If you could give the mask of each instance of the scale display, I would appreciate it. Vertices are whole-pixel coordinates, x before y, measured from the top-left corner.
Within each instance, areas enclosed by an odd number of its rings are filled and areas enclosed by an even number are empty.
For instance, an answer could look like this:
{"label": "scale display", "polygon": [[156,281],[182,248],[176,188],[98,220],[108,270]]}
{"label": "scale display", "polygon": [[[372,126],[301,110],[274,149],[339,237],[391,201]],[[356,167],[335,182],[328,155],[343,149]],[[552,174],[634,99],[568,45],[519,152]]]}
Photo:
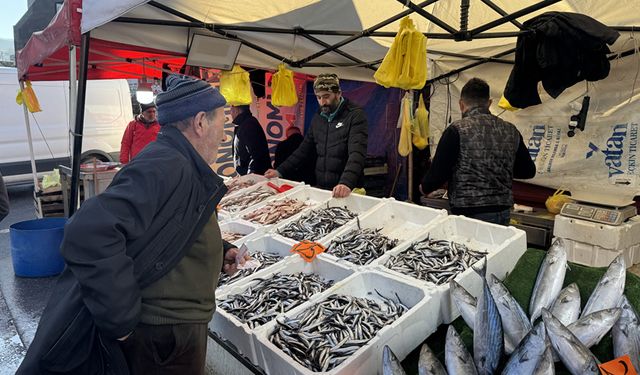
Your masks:
{"label": "scale display", "polygon": [[619,208],[615,208],[596,206],[592,206],[580,203],[566,203],[562,208],[560,214],[564,216],[611,225],[620,225],[628,219],[636,215],[637,211],[635,206],[628,206]]}

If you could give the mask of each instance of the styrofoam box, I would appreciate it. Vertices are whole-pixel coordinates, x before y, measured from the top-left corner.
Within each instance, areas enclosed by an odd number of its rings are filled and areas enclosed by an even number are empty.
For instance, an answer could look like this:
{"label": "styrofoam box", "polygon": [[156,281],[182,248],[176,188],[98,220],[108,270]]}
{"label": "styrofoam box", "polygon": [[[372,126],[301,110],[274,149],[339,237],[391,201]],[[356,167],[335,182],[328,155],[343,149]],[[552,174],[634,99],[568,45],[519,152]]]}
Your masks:
{"label": "styrofoam box", "polygon": [[[268,202],[275,199],[279,199],[288,195],[303,187],[303,184],[298,184],[291,189],[287,191],[273,195],[258,203],[251,206],[247,207],[243,210],[233,212],[223,209],[220,210],[221,213],[225,214],[231,218],[235,218],[238,217],[239,213],[243,211],[249,210],[256,206],[256,205],[264,202]],[[273,180],[259,182],[254,185],[253,186],[238,190],[238,191],[224,197],[221,201],[221,203],[227,200],[235,198],[239,196],[244,195],[259,189],[262,187],[266,187],[269,182],[277,186],[281,186],[282,182],[278,179],[271,179]]]}
{"label": "styrofoam box", "polygon": [[[408,279],[413,284],[423,285],[427,288],[440,290],[440,318],[439,323],[449,323],[459,316],[459,311],[449,296],[449,283],[437,286],[433,283],[417,279],[389,269],[383,266],[390,257],[397,255],[407,250],[413,242],[418,242],[426,238],[448,240],[463,244],[474,251],[487,251],[487,275],[494,274],[502,281],[508,273],[512,271],[520,257],[525,253],[527,246],[525,232],[514,227],[503,226],[461,216],[452,215],[436,223],[412,240],[385,254],[372,263],[373,266],[391,274]],[[481,294],[482,284],[478,275],[471,267],[456,276],[455,280],[467,289],[473,296],[477,297]]]}
{"label": "styrofoam box", "polygon": [[[303,273],[308,274],[315,274],[327,280],[333,280],[335,284],[351,275],[356,271],[330,260],[316,259],[311,263],[304,261],[300,256],[288,258],[268,268],[268,272],[257,273],[235,283],[216,295],[216,299],[223,299],[230,295],[241,294],[249,287],[256,284],[256,278],[267,279],[276,273],[289,274]],[[209,325],[209,329],[234,344],[239,351],[257,365],[257,358],[254,347],[254,330],[259,330],[259,326],[252,330],[233,315],[218,307]],[[321,294],[311,297],[311,301],[317,299]]]}
{"label": "styrofoam box", "polygon": [[229,232],[243,234],[243,236],[237,240],[232,242],[231,243],[239,247],[245,242],[250,239],[254,238],[261,233],[260,226],[250,222],[244,220],[238,219],[227,221],[220,224],[220,228],[221,232]]}
{"label": "styrofoam box", "polygon": [[267,205],[279,200],[288,199],[295,199],[304,202],[308,206],[300,212],[275,224],[269,225],[264,225],[256,223],[256,225],[260,225],[266,228],[270,227],[274,225],[279,225],[284,222],[293,220],[308,210],[313,208],[331,199],[332,193],[329,191],[310,187],[302,184],[299,188],[294,189],[289,193],[285,196],[280,196],[276,199],[264,201],[240,212],[236,215],[240,218],[247,214],[262,208]]}
{"label": "styrofoam box", "polygon": [[353,355],[331,371],[322,373],[316,373],[298,363],[270,342],[268,338],[277,326],[275,322],[265,325],[263,329],[256,333],[256,343],[255,347],[258,357],[258,365],[268,374],[350,374],[378,374],[382,360],[383,345],[388,345],[401,360],[427,337],[437,329],[438,303],[438,298],[433,299],[431,294],[421,287],[409,284],[403,279],[375,270],[369,270],[365,272],[358,272],[321,294],[321,298],[306,303],[293,309],[284,315],[293,318],[333,294],[348,295],[382,301],[375,290],[385,296],[394,297],[397,293],[401,302],[411,309],[394,322],[382,328],[371,341],[357,351]]}
{"label": "styrofoam box", "polygon": [[[393,239],[399,240],[398,246],[424,231],[427,226],[442,219],[447,216],[446,210],[438,210],[413,204],[391,200],[387,200],[364,215],[357,220],[332,233],[324,238],[322,244],[328,247],[333,240],[348,233],[353,230],[358,228],[358,224],[362,229],[370,228],[375,229],[381,228],[381,234]],[[324,256],[332,257],[336,259],[340,259],[326,252]]]}
{"label": "styrofoam box", "polygon": [[563,238],[567,246],[567,253],[569,261],[590,266],[599,267],[608,266],[613,259],[620,254],[624,254],[627,268],[640,262],[640,216],[635,216],[619,226],[608,225],[556,215],[554,226],[554,236]]}

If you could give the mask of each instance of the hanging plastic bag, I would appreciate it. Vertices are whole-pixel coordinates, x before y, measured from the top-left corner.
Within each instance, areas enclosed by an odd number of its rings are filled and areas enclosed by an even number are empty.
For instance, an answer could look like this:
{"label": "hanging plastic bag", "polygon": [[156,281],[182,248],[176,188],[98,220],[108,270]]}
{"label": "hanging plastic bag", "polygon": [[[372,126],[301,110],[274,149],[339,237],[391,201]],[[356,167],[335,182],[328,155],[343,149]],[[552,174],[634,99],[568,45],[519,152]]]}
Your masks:
{"label": "hanging plastic bag", "polygon": [[298,97],[295,86],[292,71],[287,69],[284,64],[279,64],[277,72],[272,75],[272,104],[278,107],[295,105],[298,101]]}
{"label": "hanging plastic bag", "polygon": [[25,86],[24,90],[19,90],[16,99],[16,103],[21,106],[24,102],[29,112],[33,113],[42,111],[39,102],[33,89],[31,82],[27,80],[25,82]]}
{"label": "hanging plastic bag", "polygon": [[551,213],[556,214],[560,213],[562,206],[566,203],[570,203],[575,201],[569,196],[564,194],[566,190],[557,189],[554,194],[546,199],[545,204],[547,210]]}
{"label": "hanging plastic bag", "polygon": [[373,74],[377,83],[387,88],[392,87],[396,87],[407,90],[412,89],[419,89],[424,86],[427,78],[427,68],[426,37],[419,31],[415,27],[412,21],[408,16],[401,20],[399,30],[390,48],[377,71]]}
{"label": "hanging plastic bag", "polygon": [[419,103],[417,109],[416,107],[414,118],[413,135],[412,139],[413,143],[418,149],[422,150],[426,148],[428,144],[429,129],[428,118],[428,112],[425,105],[424,100],[422,95],[420,95]]}
{"label": "hanging plastic bag", "polygon": [[231,71],[222,71],[220,78],[220,92],[226,99],[229,105],[248,105],[252,102],[250,78],[248,72],[238,65],[234,65]]}
{"label": "hanging plastic bag", "polygon": [[399,142],[398,145],[398,152],[401,156],[405,157],[409,155],[412,150],[412,133],[411,129],[412,125],[411,112],[412,105],[410,93],[406,93],[401,103],[401,108],[399,120],[398,124],[401,129]]}
{"label": "hanging plastic bag", "polygon": [[46,189],[48,188],[61,186],[59,170],[57,169],[53,169],[52,171],[44,175],[42,181],[42,189]]}

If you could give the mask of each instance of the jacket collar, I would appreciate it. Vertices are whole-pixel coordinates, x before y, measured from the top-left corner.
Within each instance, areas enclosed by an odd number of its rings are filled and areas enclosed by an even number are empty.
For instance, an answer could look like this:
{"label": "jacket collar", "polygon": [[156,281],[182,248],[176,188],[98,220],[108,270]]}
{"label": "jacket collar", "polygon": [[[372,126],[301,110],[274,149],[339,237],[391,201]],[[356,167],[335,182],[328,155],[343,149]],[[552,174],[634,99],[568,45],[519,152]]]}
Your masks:
{"label": "jacket collar", "polygon": [[473,107],[464,113],[463,112],[462,118],[465,118],[470,116],[474,116],[486,114],[491,114],[489,108],[483,107]]}
{"label": "jacket collar", "polygon": [[213,170],[197,152],[191,144],[178,129],[170,126],[162,126],[158,136],[159,139],[163,139],[170,143],[173,147],[190,161],[200,177],[207,191],[214,191],[221,187],[226,191],[222,178],[216,174]]}
{"label": "jacket collar", "polygon": [[346,108],[346,104],[345,104],[347,100],[343,97],[341,97],[338,105],[335,111],[328,115],[324,113],[320,110],[319,112],[320,116],[324,118],[329,122],[333,121],[341,111],[345,108]]}

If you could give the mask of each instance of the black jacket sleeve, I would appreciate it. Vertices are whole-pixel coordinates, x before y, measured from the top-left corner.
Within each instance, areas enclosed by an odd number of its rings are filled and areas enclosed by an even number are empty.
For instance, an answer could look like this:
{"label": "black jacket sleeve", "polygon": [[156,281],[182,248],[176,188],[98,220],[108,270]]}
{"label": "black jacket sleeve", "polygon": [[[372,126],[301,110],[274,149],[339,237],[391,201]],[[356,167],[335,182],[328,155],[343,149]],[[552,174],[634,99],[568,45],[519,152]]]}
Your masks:
{"label": "black jacket sleeve", "polygon": [[0,221],[1,221],[8,215],[10,206],[9,204],[9,200],[5,184],[2,176],[0,173]]}
{"label": "black jacket sleeve", "polygon": [[297,169],[307,165],[308,161],[315,155],[316,149],[315,151],[316,144],[313,132],[313,128],[310,128],[306,133],[303,141],[300,145],[277,169],[280,174],[286,178],[296,171]]}
{"label": "black jacket sleeve", "polygon": [[351,189],[358,187],[356,185],[363,172],[367,152],[368,138],[368,123],[364,111],[358,108],[351,125],[348,137],[348,159],[339,181],[339,184],[343,184],[347,186]]}
{"label": "black jacket sleeve", "polygon": [[252,117],[251,123],[247,128],[243,138],[251,159],[248,168],[248,173],[264,174],[267,170],[271,168],[271,161],[266,136],[258,120]]}
{"label": "black jacket sleeve", "polygon": [[422,191],[427,194],[437,189],[450,179],[457,161],[460,147],[459,142],[459,135],[456,129],[450,126],[443,133],[437,147],[436,152],[430,167],[422,181]]}
{"label": "black jacket sleeve", "polygon": [[513,173],[513,177],[517,179],[528,179],[533,178],[536,174],[536,167],[530,156],[529,152],[523,141],[521,134],[519,140],[519,144],[514,164]]}

